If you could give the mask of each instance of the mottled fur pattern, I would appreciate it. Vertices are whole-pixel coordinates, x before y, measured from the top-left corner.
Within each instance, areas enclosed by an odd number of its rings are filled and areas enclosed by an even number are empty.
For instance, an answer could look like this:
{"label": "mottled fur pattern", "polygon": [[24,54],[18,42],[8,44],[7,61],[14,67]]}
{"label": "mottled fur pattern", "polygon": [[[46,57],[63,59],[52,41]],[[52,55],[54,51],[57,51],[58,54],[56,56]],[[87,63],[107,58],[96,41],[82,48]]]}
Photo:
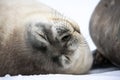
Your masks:
{"label": "mottled fur pattern", "polygon": [[106,58],[110,61],[115,65],[120,68],[120,0],[101,0],[97,6],[96,7],[92,15],[90,22],[90,33],[91,37],[93,40],[93,41],[97,47],[97,48],[99,52],[100,53]]}

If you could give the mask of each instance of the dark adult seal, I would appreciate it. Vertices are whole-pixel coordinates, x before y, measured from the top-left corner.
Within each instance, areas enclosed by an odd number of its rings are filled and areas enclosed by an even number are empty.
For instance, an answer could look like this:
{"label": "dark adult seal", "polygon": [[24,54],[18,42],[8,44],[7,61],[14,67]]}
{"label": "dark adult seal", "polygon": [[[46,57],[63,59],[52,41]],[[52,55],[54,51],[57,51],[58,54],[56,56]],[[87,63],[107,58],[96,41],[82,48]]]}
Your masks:
{"label": "dark adult seal", "polygon": [[90,22],[90,27],[89,27],[91,38],[92,36],[93,41],[97,47],[97,51],[98,51],[113,64],[120,68],[120,0],[101,0],[95,9],[92,15]]}

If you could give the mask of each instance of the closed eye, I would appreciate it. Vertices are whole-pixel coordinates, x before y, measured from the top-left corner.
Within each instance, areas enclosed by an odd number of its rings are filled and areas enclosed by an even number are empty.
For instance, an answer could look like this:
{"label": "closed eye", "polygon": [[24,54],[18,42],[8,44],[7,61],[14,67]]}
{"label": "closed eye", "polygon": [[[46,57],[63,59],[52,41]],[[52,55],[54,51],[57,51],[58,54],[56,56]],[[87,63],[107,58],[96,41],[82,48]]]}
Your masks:
{"label": "closed eye", "polygon": [[46,35],[39,34],[41,33],[36,32],[39,36],[46,40],[48,39],[44,36]]}
{"label": "closed eye", "polygon": [[65,41],[69,41],[71,37],[71,35],[69,34],[64,36],[63,36],[61,40],[64,42]]}

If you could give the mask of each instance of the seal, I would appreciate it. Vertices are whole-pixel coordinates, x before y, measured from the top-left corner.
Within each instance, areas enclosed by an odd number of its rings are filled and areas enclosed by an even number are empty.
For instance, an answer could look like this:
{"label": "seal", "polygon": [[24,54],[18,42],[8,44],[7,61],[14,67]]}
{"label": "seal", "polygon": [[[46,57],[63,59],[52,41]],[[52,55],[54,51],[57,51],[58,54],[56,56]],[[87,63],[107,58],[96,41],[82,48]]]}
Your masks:
{"label": "seal", "polygon": [[7,74],[14,75],[22,74],[22,75],[43,74],[80,74],[87,73],[91,67],[93,60],[93,58],[88,45],[86,41],[80,32],[79,27],[74,21],[60,14],[60,13],[53,9],[35,0],[11,0],[13,1],[7,0],[1,0],[0,3],[0,76],[3,76]]}
{"label": "seal", "polygon": [[92,36],[93,41],[97,47],[97,53],[101,54],[107,59],[119,68],[120,68],[120,0],[101,0],[97,6],[96,7],[92,15],[90,22],[90,27],[89,27],[91,38]]}

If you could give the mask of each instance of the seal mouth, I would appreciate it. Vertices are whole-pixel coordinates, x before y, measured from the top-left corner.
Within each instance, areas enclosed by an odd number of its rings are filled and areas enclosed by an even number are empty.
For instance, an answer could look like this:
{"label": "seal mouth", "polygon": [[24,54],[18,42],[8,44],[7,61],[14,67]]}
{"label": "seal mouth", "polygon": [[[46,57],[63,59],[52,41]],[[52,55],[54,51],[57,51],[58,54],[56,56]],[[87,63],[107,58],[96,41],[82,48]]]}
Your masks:
{"label": "seal mouth", "polygon": [[52,61],[58,64],[59,66],[64,67],[65,64],[69,65],[71,63],[71,59],[66,55],[62,55],[58,56],[52,57]]}

